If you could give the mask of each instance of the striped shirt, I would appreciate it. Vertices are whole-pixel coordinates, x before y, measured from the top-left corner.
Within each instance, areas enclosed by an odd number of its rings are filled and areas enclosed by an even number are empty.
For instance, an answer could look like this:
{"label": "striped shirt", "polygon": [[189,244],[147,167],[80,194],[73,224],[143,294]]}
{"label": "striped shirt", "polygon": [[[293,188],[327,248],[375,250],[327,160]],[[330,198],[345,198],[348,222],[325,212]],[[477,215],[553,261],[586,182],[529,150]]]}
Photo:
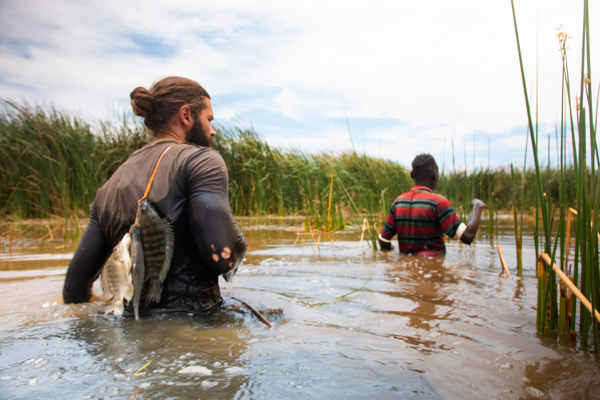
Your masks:
{"label": "striped shirt", "polygon": [[443,232],[453,238],[459,230],[459,237],[464,230],[464,226],[456,215],[455,211],[448,199],[442,196],[434,194],[432,190],[424,186],[415,186],[407,192],[399,196],[391,206],[390,211],[380,235],[380,239],[389,241],[397,234],[400,253],[413,254],[423,251],[434,251],[444,255],[446,251],[443,238]]}

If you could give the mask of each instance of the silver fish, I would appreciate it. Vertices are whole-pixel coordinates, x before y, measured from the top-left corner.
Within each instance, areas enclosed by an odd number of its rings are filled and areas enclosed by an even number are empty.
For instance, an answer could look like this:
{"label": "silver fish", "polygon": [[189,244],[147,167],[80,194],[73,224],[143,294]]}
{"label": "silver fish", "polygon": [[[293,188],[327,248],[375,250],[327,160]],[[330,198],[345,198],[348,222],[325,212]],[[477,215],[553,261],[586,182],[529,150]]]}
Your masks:
{"label": "silver fish", "polygon": [[104,314],[107,315],[112,312],[115,316],[119,316],[123,314],[123,299],[130,300],[135,292],[132,283],[131,269],[132,265],[129,252],[130,242],[130,235],[127,233],[114,249],[104,266],[101,275],[101,280],[103,292],[103,298],[112,295],[113,299],[111,305]]}
{"label": "silver fish", "polygon": [[160,301],[162,289],[162,284],[170,268],[174,247],[174,232],[171,224],[168,218],[161,218],[147,198],[143,198],[139,203],[135,221],[135,226],[140,229],[145,266],[145,279],[147,283],[145,287],[146,299],[146,304]]}

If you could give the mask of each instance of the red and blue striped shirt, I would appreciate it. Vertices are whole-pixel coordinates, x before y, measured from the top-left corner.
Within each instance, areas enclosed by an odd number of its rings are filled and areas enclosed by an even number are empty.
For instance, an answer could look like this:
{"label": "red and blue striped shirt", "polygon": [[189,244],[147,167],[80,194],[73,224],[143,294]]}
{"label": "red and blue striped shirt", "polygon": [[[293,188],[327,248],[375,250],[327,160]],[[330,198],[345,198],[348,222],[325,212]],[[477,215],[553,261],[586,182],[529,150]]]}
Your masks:
{"label": "red and blue striped shirt", "polygon": [[394,235],[398,235],[399,252],[407,254],[413,254],[425,251],[434,251],[444,255],[446,251],[443,238],[445,232],[449,237],[454,237],[461,223],[448,199],[440,195],[434,194],[432,190],[424,186],[416,186],[397,198],[392,205],[381,232],[380,239],[391,240]]}

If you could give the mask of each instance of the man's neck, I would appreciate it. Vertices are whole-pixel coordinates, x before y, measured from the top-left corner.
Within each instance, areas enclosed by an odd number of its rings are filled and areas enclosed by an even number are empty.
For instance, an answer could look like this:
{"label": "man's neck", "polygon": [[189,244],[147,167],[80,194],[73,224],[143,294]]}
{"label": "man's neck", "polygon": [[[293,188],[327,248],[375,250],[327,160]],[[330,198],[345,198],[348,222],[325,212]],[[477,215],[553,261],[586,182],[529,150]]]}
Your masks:
{"label": "man's neck", "polygon": [[181,142],[185,142],[185,133],[181,132],[169,131],[159,134],[158,133],[155,137],[156,140],[163,139],[173,139]]}
{"label": "man's neck", "polygon": [[415,186],[423,186],[428,188],[433,191],[436,185],[431,182],[415,181]]}

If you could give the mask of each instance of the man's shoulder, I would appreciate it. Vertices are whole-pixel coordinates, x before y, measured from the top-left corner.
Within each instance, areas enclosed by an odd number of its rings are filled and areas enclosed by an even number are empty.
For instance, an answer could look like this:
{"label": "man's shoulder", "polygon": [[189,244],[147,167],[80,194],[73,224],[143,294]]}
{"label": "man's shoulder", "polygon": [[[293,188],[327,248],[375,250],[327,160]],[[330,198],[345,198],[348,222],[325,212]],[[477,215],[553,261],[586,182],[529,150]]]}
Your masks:
{"label": "man's shoulder", "polygon": [[185,147],[182,146],[181,155],[189,162],[197,162],[208,163],[225,164],[222,155],[216,150],[210,147],[205,147],[190,143],[182,143]]}
{"label": "man's shoulder", "polygon": [[429,190],[425,190],[417,189],[413,188],[397,197],[394,203],[408,202],[412,202],[425,201],[429,203],[444,204],[450,205],[450,201],[444,196],[440,194],[433,192]]}
{"label": "man's shoulder", "polygon": [[209,162],[224,163],[223,159],[220,153],[211,147],[205,147],[187,142],[181,142],[166,139],[168,140],[157,140],[149,143],[132,154],[132,156],[145,157],[147,152],[153,152],[160,153],[173,144],[177,144],[164,156],[168,159],[171,158],[175,158],[178,160],[177,164],[202,161],[203,162]]}

